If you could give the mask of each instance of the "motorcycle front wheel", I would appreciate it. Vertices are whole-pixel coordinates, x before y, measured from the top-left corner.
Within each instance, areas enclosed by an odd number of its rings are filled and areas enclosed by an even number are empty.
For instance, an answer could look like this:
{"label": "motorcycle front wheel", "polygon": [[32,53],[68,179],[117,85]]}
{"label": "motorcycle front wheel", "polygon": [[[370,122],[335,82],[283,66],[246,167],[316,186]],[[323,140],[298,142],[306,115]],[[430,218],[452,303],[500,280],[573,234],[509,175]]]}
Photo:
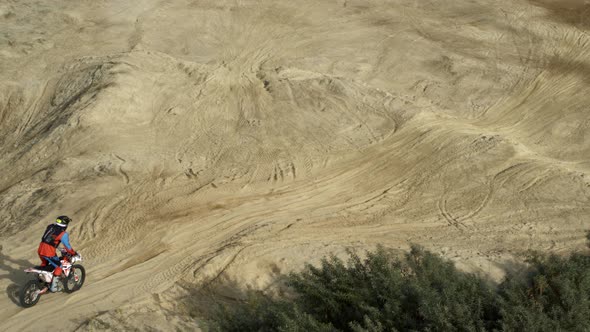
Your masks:
{"label": "motorcycle front wheel", "polygon": [[69,276],[64,280],[64,292],[69,293],[75,292],[81,288],[84,283],[85,279],[85,270],[83,266],[78,264],[72,266]]}
{"label": "motorcycle front wheel", "polygon": [[30,280],[21,288],[19,296],[20,303],[22,307],[27,308],[34,306],[38,302],[40,298],[39,292],[44,286],[44,284],[37,280]]}

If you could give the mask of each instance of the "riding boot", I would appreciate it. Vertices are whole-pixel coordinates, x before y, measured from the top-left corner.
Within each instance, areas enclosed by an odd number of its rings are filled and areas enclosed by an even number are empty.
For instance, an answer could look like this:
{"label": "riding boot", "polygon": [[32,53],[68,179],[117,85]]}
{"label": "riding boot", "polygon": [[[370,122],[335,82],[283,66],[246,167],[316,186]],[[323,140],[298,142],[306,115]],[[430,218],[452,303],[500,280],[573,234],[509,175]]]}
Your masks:
{"label": "riding boot", "polygon": [[57,286],[60,278],[58,276],[54,276],[50,287],[50,291],[53,292],[57,292]]}

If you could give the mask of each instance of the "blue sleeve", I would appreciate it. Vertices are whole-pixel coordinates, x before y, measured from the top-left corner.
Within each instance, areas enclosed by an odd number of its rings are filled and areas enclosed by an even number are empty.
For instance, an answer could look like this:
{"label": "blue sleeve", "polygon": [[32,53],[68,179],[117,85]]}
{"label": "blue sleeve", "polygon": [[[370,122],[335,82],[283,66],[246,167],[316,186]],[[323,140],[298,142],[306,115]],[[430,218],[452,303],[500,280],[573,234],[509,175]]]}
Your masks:
{"label": "blue sleeve", "polygon": [[65,249],[72,250],[72,248],[69,242],[69,234],[66,232],[65,232],[62,237],[61,240],[62,244],[67,248]]}

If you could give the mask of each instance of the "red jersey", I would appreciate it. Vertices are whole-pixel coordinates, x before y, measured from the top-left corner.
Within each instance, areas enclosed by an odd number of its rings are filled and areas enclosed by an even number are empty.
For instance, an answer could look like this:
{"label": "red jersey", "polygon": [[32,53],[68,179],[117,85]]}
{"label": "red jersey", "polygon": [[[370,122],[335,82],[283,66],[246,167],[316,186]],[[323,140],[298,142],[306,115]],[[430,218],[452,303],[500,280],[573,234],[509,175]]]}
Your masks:
{"label": "red jersey", "polygon": [[56,256],[56,249],[61,242],[61,238],[65,233],[65,228],[59,226],[54,224],[52,224],[47,227],[45,232],[41,240],[38,250],[38,254],[41,256],[52,257]]}

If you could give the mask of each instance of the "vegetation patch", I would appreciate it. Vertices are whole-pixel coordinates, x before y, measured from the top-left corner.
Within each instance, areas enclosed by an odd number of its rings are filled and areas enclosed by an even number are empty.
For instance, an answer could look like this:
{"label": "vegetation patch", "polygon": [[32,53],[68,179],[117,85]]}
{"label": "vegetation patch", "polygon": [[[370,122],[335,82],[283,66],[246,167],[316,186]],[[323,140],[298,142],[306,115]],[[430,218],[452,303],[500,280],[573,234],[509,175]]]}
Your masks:
{"label": "vegetation patch", "polygon": [[324,258],[319,266],[307,265],[304,270],[284,277],[290,292],[279,298],[267,296],[260,292],[250,291],[245,301],[219,306],[210,324],[213,331],[351,331],[355,332],[406,331],[587,331],[590,327],[590,258],[588,254],[576,253],[566,258],[553,255],[532,254],[529,260],[530,267],[526,274],[508,275],[500,285],[492,285],[479,276],[457,270],[453,263],[415,245],[404,257],[400,258],[395,254],[381,247],[362,258],[351,251],[347,262],[335,257]]}

